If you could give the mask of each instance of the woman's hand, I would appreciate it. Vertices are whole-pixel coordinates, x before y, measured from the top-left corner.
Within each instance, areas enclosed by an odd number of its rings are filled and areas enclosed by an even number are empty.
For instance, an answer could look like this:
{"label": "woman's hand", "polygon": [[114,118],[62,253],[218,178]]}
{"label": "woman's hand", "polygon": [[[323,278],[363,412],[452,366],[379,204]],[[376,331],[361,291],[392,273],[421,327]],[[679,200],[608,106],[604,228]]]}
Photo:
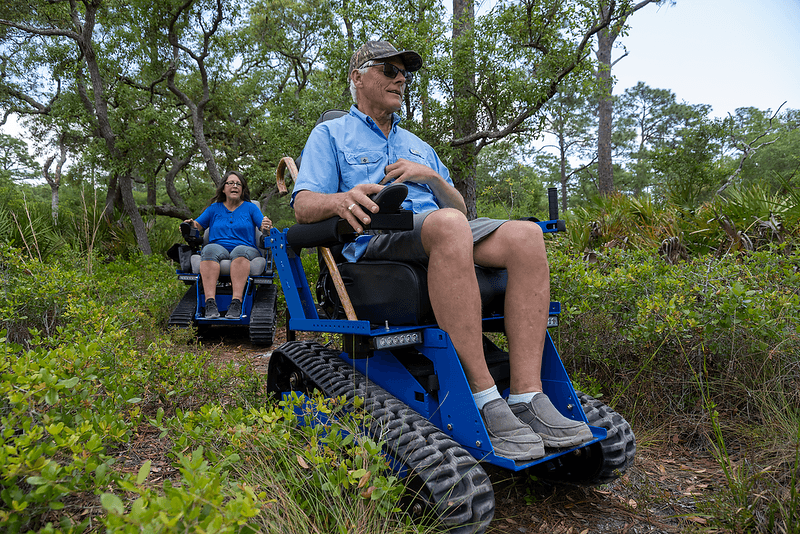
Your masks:
{"label": "woman's hand", "polygon": [[272,227],[272,222],[268,217],[264,216],[262,221],[261,228],[261,232],[265,232],[269,231]]}

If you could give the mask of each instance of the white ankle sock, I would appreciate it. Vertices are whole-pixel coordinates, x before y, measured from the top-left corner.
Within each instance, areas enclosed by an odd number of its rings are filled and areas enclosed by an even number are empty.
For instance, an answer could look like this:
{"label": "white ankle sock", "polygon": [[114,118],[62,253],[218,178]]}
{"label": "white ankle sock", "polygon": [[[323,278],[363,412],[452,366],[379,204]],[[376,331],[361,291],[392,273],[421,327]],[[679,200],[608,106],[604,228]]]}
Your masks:
{"label": "white ankle sock", "polygon": [[541,392],[533,392],[517,394],[510,394],[507,401],[509,405],[520,403],[527,403],[531,401],[534,396]]}
{"label": "white ankle sock", "polygon": [[479,410],[483,408],[484,405],[490,401],[497,399],[501,397],[495,384],[492,387],[481,392],[473,393],[473,397],[477,406]]}

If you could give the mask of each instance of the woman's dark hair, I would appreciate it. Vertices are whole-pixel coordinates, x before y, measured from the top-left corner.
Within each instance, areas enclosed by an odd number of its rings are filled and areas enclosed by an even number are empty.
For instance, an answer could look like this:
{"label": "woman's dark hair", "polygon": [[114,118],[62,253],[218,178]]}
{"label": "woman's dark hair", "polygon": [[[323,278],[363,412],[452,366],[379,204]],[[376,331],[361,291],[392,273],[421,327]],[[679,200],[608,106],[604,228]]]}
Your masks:
{"label": "woman's dark hair", "polygon": [[219,202],[225,202],[227,198],[224,192],[225,183],[227,182],[229,177],[232,175],[236,176],[242,184],[242,200],[246,202],[250,201],[250,191],[246,180],[242,174],[237,171],[228,171],[219,185],[216,190],[215,195],[211,198],[210,203]]}

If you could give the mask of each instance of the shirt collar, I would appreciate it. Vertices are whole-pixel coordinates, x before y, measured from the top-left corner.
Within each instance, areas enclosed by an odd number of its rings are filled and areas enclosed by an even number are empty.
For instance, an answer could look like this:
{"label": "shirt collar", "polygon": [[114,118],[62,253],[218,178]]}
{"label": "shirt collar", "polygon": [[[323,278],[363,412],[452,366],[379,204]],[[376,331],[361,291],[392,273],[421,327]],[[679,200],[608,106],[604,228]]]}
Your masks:
{"label": "shirt collar", "polygon": [[[359,110],[355,104],[353,104],[350,109],[350,113],[355,116],[359,118],[364,122],[371,128],[380,129],[373,119]],[[392,113],[392,132],[396,132],[397,126],[402,119],[397,113]]]}

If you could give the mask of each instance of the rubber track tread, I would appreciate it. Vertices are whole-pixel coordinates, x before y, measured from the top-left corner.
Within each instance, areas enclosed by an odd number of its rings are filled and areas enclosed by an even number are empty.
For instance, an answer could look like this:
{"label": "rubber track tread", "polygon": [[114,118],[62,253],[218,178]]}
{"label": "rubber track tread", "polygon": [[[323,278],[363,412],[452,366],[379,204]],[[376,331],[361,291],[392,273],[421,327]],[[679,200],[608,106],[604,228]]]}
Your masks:
{"label": "rubber track tread", "polygon": [[180,328],[187,328],[192,324],[195,314],[197,302],[197,292],[195,283],[192,283],[173,311],[168,321],[168,326],[172,326]]}
{"label": "rubber track tread", "polygon": [[259,285],[255,291],[251,312],[249,328],[249,334],[251,342],[255,344],[268,346],[272,345],[275,328],[277,305],[277,286],[273,284]]}
{"label": "rubber track tread", "polygon": [[620,477],[633,463],[636,450],[635,436],[629,423],[618,413],[602,402],[580,391],[575,391],[583,408],[590,425],[605,428],[607,432],[607,438],[600,442],[603,458],[602,464],[597,474],[588,483],[595,485],[608,483]]}
{"label": "rubber track tread", "polygon": [[366,431],[378,442],[385,441],[387,453],[404,464],[412,475],[422,482],[421,496],[449,531],[459,534],[484,532],[493,517],[495,505],[493,488],[489,477],[473,457],[457,443],[413,410],[339,358],[338,353],[324,348],[317,343],[305,341],[286,342],[276,350],[289,359],[313,381],[319,390],[329,397],[343,396],[350,404],[356,395],[365,401],[361,408],[371,415],[371,424]]}

